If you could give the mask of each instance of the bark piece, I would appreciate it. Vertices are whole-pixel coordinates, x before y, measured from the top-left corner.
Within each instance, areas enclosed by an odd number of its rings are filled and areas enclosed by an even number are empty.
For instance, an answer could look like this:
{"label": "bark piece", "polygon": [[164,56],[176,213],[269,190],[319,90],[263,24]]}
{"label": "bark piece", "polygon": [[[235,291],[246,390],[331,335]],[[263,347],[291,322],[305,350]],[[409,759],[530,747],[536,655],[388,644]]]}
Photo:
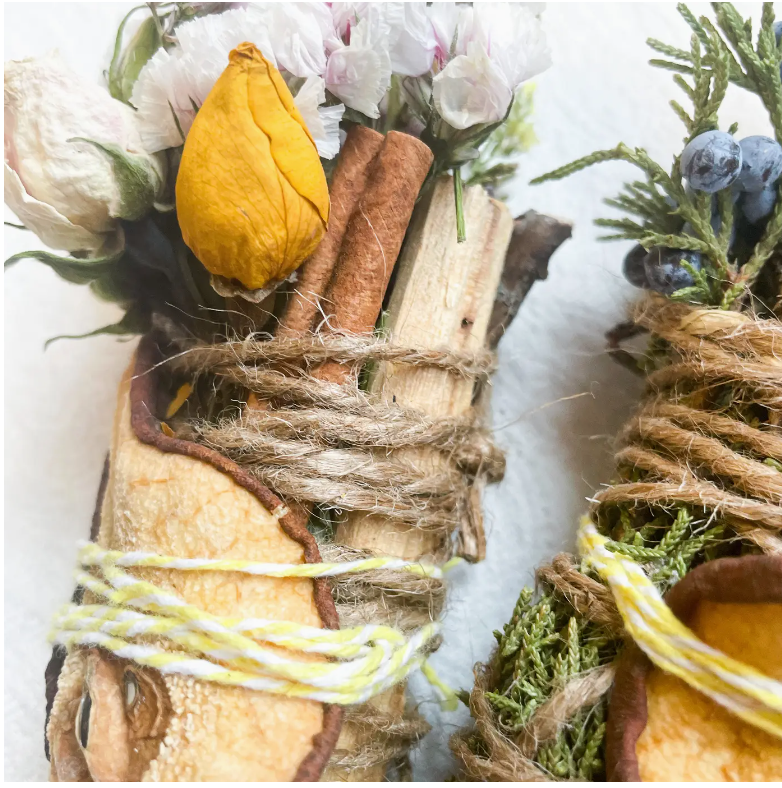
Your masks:
{"label": "bark piece", "polygon": [[531,210],[514,220],[513,234],[509,245],[500,283],[487,330],[487,343],[492,349],[496,346],[519,310],[521,304],[534,283],[547,278],[549,260],[554,253],[572,234],[572,223]]}

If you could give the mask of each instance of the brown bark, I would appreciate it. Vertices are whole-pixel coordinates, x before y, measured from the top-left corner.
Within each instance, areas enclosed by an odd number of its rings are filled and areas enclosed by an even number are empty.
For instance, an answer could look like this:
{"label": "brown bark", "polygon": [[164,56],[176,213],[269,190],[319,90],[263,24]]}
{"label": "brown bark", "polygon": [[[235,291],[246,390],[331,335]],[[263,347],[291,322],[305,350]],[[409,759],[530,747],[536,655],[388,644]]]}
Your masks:
{"label": "brown bark", "polygon": [[521,304],[534,283],[547,278],[549,260],[562,243],[572,236],[572,223],[531,210],[514,219],[514,228],[487,333],[487,343],[492,349],[496,346],[519,310]]}

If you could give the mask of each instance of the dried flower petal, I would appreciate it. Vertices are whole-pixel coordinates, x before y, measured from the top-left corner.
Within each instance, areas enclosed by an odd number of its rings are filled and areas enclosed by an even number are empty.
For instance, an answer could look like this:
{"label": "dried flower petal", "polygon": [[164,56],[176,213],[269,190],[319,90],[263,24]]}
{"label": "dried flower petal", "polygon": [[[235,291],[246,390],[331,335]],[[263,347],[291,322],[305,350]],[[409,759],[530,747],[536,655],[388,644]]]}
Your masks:
{"label": "dried flower petal", "polygon": [[316,147],[281,75],[253,44],[244,43],[231,53],[229,65],[216,83],[196,117],[185,144],[176,186],[177,212],[184,239],[204,266],[213,274],[237,280],[248,289],[257,289],[291,274],[316,247],[325,230],[329,212],[328,188]]}

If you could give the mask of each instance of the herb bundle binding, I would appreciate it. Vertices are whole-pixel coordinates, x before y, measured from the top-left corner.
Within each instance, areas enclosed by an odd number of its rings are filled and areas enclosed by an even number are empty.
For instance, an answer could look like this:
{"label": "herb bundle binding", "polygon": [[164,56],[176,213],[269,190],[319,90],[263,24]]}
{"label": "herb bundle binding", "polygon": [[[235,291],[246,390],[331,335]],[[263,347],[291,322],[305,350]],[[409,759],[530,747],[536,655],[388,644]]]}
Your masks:
{"label": "herb bundle binding", "polygon": [[[76,135],[67,139],[93,168],[73,187],[89,195],[95,172],[115,187],[101,224],[83,228],[67,204],[48,205],[58,188],[24,193],[26,158],[5,162],[19,182],[13,206],[33,231],[71,256],[31,250],[5,262],[31,257],[125,309],[124,319],[92,334],[144,335],[120,389],[110,458],[91,537],[101,548],[82,548],[75,599],[58,613],[52,638],[56,646],[47,674],[47,746],[55,779],[141,780],[254,779],[382,778],[427,727],[407,703],[401,686],[409,670],[419,666],[438,685],[424,658],[437,646],[437,618],[443,603],[442,564],[457,551],[472,561],[484,554],[479,494],[484,483],[501,479],[504,461],[471,405],[485,393],[494,347],[535,279],[545,277],[548,258],[569,233],[569,225],[531,213],[517,221],[481,185],[496,188],[516,170],[506,159],[529,144],[529,91],[513,96],[520,83],[548,64],[537,16],[525,7],[503,9],[513,29],[532,33],[524,64],[505,59],[491,105],[467,112],[452,103],[474,65],[460,36],[488,36],[481,10],[410,5],[401,16],[374,5],[361,20],[353,7],[226,8],[217,4],[150,5],[151,15],[123,48],[124,20],[108,75],[110,94],[93,97],[106,113],[133,120],[134,138],[111,144]],[[415,66],[389,50],[405,24],[422,26],[432,40]],[[311,63],[286,48],[286,34],[272,48],[265,29],[296,23],[308,27]],[[21,88],[11,92],[13,111],[23,118],[32,111]],[[37,79],[39,64],[19,64],[20,82]],[[359,70],[340,67],[360,55],[377,67]],[[406,73],[391,75],[391,56]],[[494,34],[493,52],[508,45]],[[447,48],[436,37],[450,28]],[[318,44],[325,23],[333,35]],[[64,112],[68,125],[84,119]]]}
{"label": "herb bundle binding", "polygon": [[[782,25],[767,2],[754,41],[751,24],[728,3],[714,3],[715,24],[680,5],[679,10],[694,32],[689,52],[650,39],[649,45],[666,57],[651,64],[675,71],[674,81],[694,103],[691,112],[671,102],[687,129],[685,156],[676,156],[669,174],[641,149],[625,146],[597,152],[537,179],[563,178],[600,161],[625,160],[641,169],[646,179],[631,182],[617,199],[605,201],[633,218],[596,220],[616,238],[638,241],[625,262],[625,273],[632,284],[652,291],[637,306],[631,320],[609,334],[610,352],[624,365],[647,376],[649,394],[620,435],[615,480],[593,497],[591,517],[611,552],[638,561],[659,591],[666,592],[697,568],[765,553],[769,566],[769,601],[779,587],[782,515],[782,374],[778,349],[782,340],[782,202],[776,162],[782,140]],[[481,780],[640,779],[682,779],[687,768],[693,779],[719,779],[708,753],[708,738],[693,739],[681,724],[667,726],[666,741],[704,741],[702,752],[693,748],[685,760],[659,743],[656,748],[670,763],[654,764],[648,739],[636,758],[635,746],[646,719],[644,690],[635,693],[637,708],[623,706],[627,681],[623,678],[608,708],[617,654],[626,651],[624,625],[611,591],[593,568],[564,553],[537,571],[537,593],[525,588],[506,627],[496,634],[498,646],[489,666],[479,666],[469,702],[477,727],[454,737],[452,747],[468,776]],[[726,133],[716,131],[720,106],[730,82],[757,94],[767,109],[776,140],[753,137],[750,145],[732,143],[737,123]],[[777,740],[752,728],[740,735],[757,737],[757,757],[739,761],[735,779],[764,779],[761,764],[778,764]],[[742,165],[752,161],[757,139],[768,152],[769,181],[755,183]],[[651,336],[646,354],[639,360],[621,347],[623,339],[648,332]],[[708,150],[710,167],[692,167],[693,154],[716,138],[722,147]],[[747,156],[722,168],[724,149]],[[607,717],[621,719],[612,726],[606,754]],[[765,195],[764,210],[754,210],[758,193]],[[632,726],[636,739],[623,741]],[[738,643],[732,654],[743,659]]]}

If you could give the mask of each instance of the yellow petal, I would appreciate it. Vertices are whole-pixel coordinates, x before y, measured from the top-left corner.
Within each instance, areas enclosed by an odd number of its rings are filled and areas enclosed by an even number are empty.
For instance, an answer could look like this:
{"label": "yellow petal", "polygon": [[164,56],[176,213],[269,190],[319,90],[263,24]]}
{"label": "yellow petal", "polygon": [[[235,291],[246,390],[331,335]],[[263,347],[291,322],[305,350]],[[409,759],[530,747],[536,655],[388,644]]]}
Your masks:
{"label": "yellow petal", "polygon": [[172,418],[179,410],[186,401],[192,392],[193,388],[191,384],[185,383],[179,387],[175,396],[169,405],[166,411],[165,418]]}
{"label": "yellow petal", "polygon": [[327,182],[314,144],[280,74],[252,44],[243,44],[231,53],[228,65],[197,114],[185,144],[176,185],[178,218],[185,242],[211,273],[238,280],[247,288],[256,289],[290,274],[313,252],[325,230],[329,209]]}

